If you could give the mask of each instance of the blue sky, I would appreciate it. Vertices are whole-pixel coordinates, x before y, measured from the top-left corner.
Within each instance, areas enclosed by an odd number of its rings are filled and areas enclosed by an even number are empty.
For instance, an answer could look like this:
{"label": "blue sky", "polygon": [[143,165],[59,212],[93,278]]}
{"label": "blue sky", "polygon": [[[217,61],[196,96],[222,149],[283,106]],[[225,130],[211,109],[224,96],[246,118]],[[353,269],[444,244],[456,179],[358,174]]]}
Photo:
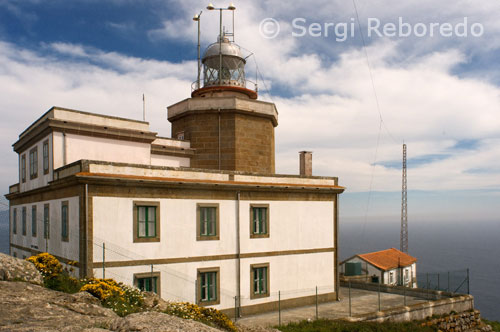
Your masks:
{"label": "blue sky", "polygon": [[[500,39],[500,3],[496,1],[379,1],[355,0],[357,14],[351,1],[296,1],[292,3],[272,0],[236,2],[235,42],[254,54],[247,62],[247,74],[253,81],[259,71],[260,99],[276,103],[280,118],[276,133],[276,161],[278,173],[298,173],[298,150],[314,150],[314,174],[338,176],[348,190],[343,197],[342,215],[353,220],[386,220],[397,223],[400,209],[401,165],[401,146],[404,140],[408,145],[409,203],[410,219],[474,220],[479,219],[498,220],[496,206],[500,196]],[[1,132],[0,188],[6,193],[9,185],[17,182],[17,158],[11,147],[20,132],[53,105],[111,115],[140,119],[142,114],[142,93],[146,94],[148,116],[152,129],[165,136],[171,134],[164,107],[189,97],[191,84],[196,78],[196,27],[191,17],[202,9],[202,49],[217,39],[218,13],[206,11],[204,1],[60,0],[1,1],[0,6],[0,108],[2,113]],[[368,35],[369,19],[377,19],[381,25],[398,23],[400,18],[411,26],[449,23],[454,27],[467,20],[468,36],[384,36]],[[280,25],[280,32],[272,40],[261,34],[261,21],[271,17]],[[342,42],[332,29],[325,36],[325,24],[344,24],[354,34]],[[324,28],[319,35],[297,36],[296,18],[308,28],[311,23]],[[484,30],[481,36],[471,36],[472,24],[480,24]],[[224,25],[231,29],[229,12],[224,14]],[[230,3],[213,2],[217,6],[226,6]]]}

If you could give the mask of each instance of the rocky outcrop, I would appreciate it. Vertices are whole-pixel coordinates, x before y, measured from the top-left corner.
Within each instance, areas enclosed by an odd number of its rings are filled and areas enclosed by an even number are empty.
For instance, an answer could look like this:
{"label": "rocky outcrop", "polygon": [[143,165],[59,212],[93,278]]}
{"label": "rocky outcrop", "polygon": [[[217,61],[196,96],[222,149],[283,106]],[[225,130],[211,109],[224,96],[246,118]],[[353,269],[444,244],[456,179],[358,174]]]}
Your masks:
{"label": "rocky outcrop", "polygon": [[95,302],[95,298],[89,294],[67,294],[47,289],[43,287],[25,282],[14,282],[0,281],[0,331],[17,331],[21,332],[36,331],[42,331],[46,332],[53,331],[82,331],[89,328],[108,326],[112,320],[119,317],[111,310],[103,307]]}
{"label": "rocky outcrop", "polygon": [[122,332],[136,331],[147,332],[169,332],[188,331],[211,332],[220,332],[220,330],[213,328],[195,321],[182,319],[177,317],[157,312],[152,311],[150,312],[143,312],[129,315],[123,318],[116,319],[110,324],[109,328],[111,331]]}
{"label": "rocky outcrop", "polygon": [[43,279],[41,275],[38,271],[33,264],[27,261],[15,258],[6,254],[0,253],[0,280],[9,281],[23,281],[35,284],[42,285],[43,283]]}

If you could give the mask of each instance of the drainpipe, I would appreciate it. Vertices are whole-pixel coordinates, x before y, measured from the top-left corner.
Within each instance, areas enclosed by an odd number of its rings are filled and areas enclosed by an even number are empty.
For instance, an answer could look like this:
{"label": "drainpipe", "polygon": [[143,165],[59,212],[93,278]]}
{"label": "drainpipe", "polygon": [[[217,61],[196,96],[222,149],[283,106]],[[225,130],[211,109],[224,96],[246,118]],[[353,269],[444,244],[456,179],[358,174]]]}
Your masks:
{"label": "drainpipe", "polygon": [[66,134],[67,133],[63,132],[63,165],[64,167],[67,163],[67,149]]}
{"label": "drainpipe", "polygon": [[218,108],[218,162],[219,170],[221,170],[221,110],[222,109]]}
{"label": "drainpipe", "polygon": [[238,190],[237,194],[236,217],[236,243],[237,265],[236,277],[237,285],[237,316],[241,318],[241,300],[240,302],[241,296],[241,263],[240,240],[240,193]]}

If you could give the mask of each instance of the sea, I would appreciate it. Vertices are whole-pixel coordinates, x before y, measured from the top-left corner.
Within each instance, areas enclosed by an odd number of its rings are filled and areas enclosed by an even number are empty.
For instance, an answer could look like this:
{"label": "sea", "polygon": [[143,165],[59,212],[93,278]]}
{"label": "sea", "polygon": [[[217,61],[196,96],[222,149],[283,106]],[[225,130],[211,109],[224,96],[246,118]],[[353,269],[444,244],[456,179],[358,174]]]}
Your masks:
{"label": "sea", "polygon": [[[466,292],[466,270],[469,269],[469,289],[475,300],[475,305],[486,319],[500,321],[500,221],[423,221],[414,220],[409,222],[409,254],[417,258],[418,283],[420,287],[425,287],[427,283],[427,273],[435,286],[437,272],[441,277],[441,288],[447,288],[447,276],[450,271],[453,291],[460,285],[459,292]],[[393,247],[399,248],[400,237],[399,232],[400,228],[397,222],[372,221],[369,217],[364,221],[341,218],[340,222],[339,255],[341,260],[346,259],[356,254],[386,249]],[[0,210],[0,252],[9,253],[8,214]]]}

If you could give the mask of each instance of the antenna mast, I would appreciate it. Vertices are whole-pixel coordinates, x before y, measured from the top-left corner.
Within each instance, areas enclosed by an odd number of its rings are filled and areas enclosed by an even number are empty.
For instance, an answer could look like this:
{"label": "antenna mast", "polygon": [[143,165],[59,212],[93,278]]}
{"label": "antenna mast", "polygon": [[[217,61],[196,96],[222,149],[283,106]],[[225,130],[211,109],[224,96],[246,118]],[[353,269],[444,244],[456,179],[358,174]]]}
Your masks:
{"label": "antenna mast", "polygon": [[400,250],[405,253],[408,253],[408,226],[407,203],[407,153],[406,144],[403,144],[403,156],[402,187],[402,194],[401,217],[401,223],[400,246]]}

